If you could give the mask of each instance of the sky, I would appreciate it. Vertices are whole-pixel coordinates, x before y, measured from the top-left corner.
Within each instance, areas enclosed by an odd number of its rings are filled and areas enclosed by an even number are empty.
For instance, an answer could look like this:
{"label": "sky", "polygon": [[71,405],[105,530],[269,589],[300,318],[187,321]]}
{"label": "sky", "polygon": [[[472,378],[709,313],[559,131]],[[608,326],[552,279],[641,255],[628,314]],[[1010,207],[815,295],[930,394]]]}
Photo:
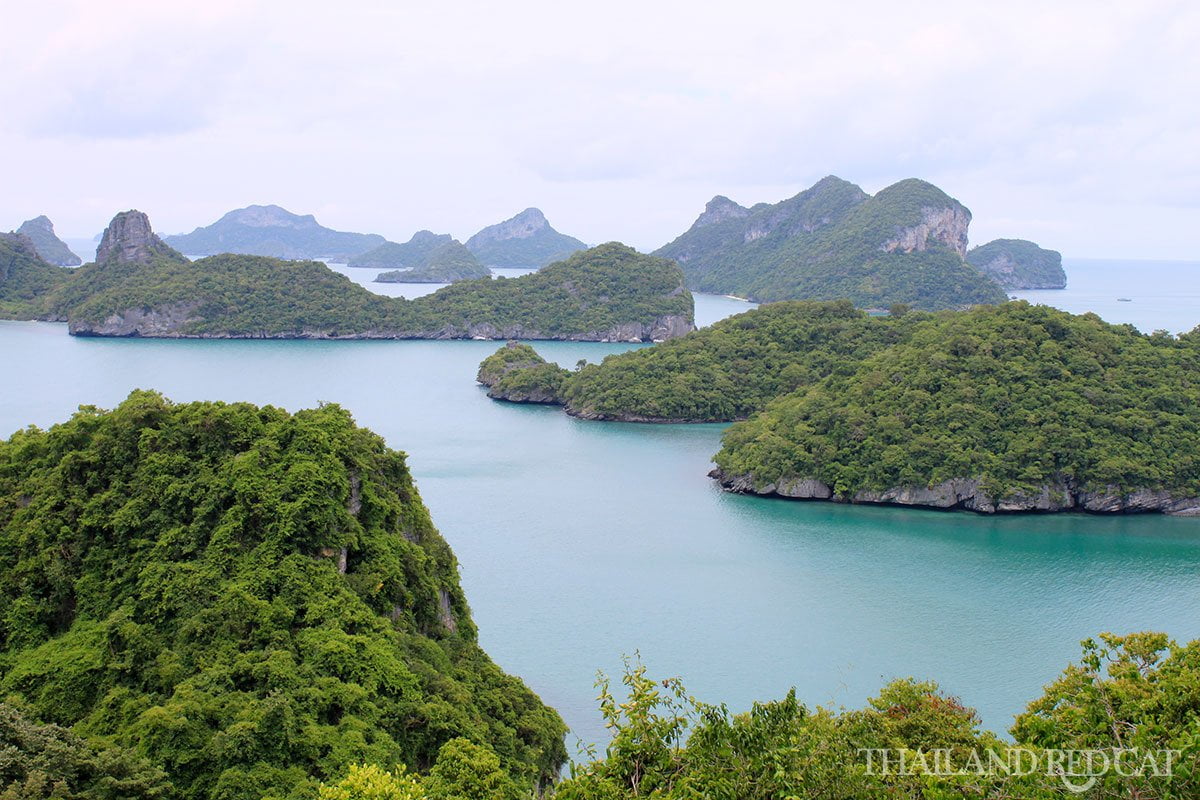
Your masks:
{"label": "sky", "polygon": [[1200,259],[1200,2],[1131,2],[901,2],[567,2],[325,2],[248,0],[63,2],[44,0],[4,7],[5,46],[0,51],[0,151],[3,155],[0,230],[46,213],[63,237],[91,237],[120,209],[143,209],[160,233],[186,232],[250,203],[275,203],[337,229],[379,233],[401,242],[422,227],[463,237],[532,205],[541,208],[556,228],[591,243],[617,239],[649,251],[685,231],[714,194],[746,204],[787,198],[832,173],[873,192],[907,176],[930,180],[972,209],[971,242],[1027,237],[1070,257]]}

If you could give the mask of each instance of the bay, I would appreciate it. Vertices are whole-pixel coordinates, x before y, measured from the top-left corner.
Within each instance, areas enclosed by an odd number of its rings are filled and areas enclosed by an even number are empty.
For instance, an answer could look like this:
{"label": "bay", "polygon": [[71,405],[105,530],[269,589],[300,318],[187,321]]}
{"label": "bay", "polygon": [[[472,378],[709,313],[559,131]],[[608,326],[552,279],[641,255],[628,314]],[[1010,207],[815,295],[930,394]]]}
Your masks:
{"label": "bay", "polygon": [[[495,342],[188,341],[73,338],[58,324],[2,322],[0,337],[6,377],[0,397],[0,436],[32,423],[44,427],[66,418],[81,402],[110,408],[135,388],[155,388],[176,401],[207,399],[272,403],[292,410],[337,401],[408,456],[422,496],[457,554],[484,648],[506,669],[519,675],[564,715],[575,736],[588,743],[605,739],[592,684],[597,669],[619,673],[622,655],[638,652],[656,676],[682,675],[694,696],[739,710],[797,687],[804,702],[857,706],[894,676],[931,677],[981,711],[985,725],[998,731],[1078,654],[1078,640],[1105,631],[1164,630],[1182,641],[1200,636],[1200,522],[1183,518],[1070,516],[985,518],[968,514],[774,501],[723,494],[705,477],[724,425],[662,426],[582,422],[551,408],[493,403],[473,381],[478,362],[497,347]],[[1189,329],[1197,323],[1172,299],[1191,290],[1186,283],[1125,292],[1139,328]],[[566,366],[640,345],[537,342],[542,354]],[[697,317],[705,324],[749,306],[734,299],[697,295]],[[412,297],[433,287],[371,284],[374,270],[345,270],[369,287]],[[1088,286],[1069,261],[1071,286],[1051,303],[1087,303]],[[1130,265],[1093,271],[1108,281],[1134,281],[1147,271]],[[1102,316],[1127,312],[1105,307]],[[1106,297],[1108,283],[1091,296]]]}

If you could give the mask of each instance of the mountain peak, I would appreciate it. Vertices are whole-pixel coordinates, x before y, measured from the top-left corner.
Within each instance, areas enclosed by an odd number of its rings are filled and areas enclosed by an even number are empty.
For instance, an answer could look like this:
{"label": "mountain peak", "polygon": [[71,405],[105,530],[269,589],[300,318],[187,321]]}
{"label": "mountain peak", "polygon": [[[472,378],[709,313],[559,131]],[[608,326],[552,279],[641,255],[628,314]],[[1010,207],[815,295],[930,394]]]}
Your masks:
{"label": "mountain peak", "polygon": [[181,261],[186,260],[182,255],[167,245],[153,232],[147,214],[136,210],[130,210],[116,214],[104,232],[96,257],[96,263],[131,264],[146,264],[158,257]]}
{"label": "mountain peak", "polygon": [[745,208],[723,195],[716,195],[706,205],[704,211],[693,224],[693,228],[719,223],[730,219],[741,218],[750,214],[750,210]]}
{"label": "mountain peak", "polygon": [[468,239],[466,245],[482,263],[492,266],[539,267],[565,257],[571,253],[586,248],[582,241],[560,233],[551,226],[542,211],[535,207],[531,207],[502,222],[484,228]]}
{"label": "mountain peak", "polygon": [[23,223],[15,232],[26,237],[31,241],[40,257],[49,263],[61,266],[76,266],[82,263],[80,258],[70,250],[68,246],[55,235],[53,223],[47,216],[41,215]]}

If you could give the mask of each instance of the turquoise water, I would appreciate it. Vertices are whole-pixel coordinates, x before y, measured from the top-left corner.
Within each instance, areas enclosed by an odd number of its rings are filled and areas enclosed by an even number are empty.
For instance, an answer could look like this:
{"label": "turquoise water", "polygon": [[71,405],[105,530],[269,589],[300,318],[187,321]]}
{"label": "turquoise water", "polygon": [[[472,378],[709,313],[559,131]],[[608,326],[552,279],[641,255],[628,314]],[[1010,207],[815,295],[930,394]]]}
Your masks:
{"label": "turquoise water", "polygon": [[[0,322],[6,381],[0,395],[0,436],[31,423],[44,426],[66,418],[81,402],[111,407],[136,387],[153,388],[176,400],[244,400],[296,409],[335,400],[409,456],[422,496],[461,561],[463,582],[486,648],[504,668],[521,676],[588,742],[604,739],[592,685],[596,669],[618,672],[622,654],[639,651],[655,675],[681,674],[696,697],[740,709],[796,686],[805,702],[856,706],[893,676],[932,677],[981,711],[985,724],[998,731],[1078,654],[1078,640],[1102,631],[1165,630],[1183,641],[1200,635],[1200,521],[1157,517],[1104,518],[1070,515],[992,519],[957,513],[796,503],[725,495],[705,477],[723,425],[655,426],[580,422],[552,408],[503,405],[489,400],[473,380],[478,362],[497,347],[495,342],[311,342],[108,340],[70,338],[61,324]],[[1179,292],[1098,291],[1095,296],[1132,296],[1129,312],[1170,320],[1138,327],[1188,329],[1200,320],[1200,304],[1192,303],[1189,320],[1173,300],[1195,289],[1181,278]],[[624,344],[538,343],[539,351],[565,365],[637,346]],[[700,295],[697,318],[707,322],[748,307],[736,300]],[[1070,263],[1072,288],[1054,298],[1074,302],[1087,288]],[[1119,282],[1122,270],[1106,265],[1092,273]]]}

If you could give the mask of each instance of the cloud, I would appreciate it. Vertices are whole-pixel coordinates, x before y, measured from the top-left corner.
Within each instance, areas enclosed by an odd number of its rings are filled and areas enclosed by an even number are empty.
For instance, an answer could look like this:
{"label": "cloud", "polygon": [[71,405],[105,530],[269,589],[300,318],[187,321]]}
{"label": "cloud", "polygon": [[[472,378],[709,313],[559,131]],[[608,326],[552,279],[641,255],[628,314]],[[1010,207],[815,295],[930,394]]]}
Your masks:
{"label": "cloud", "polygon": [[[0,53],[1,147],[28,156],[9,172],[20,190],[0,199],[0,211],[19,220],[45,208],[64,231],[97,229],[99,209],[150,207],[165,230],[187,230],[245,202],[276,202],[349,229],[377,230],[396,238],[426,226],[463,235],[529,205],[543,206],[556,226],[594,242],[616,238],[651,247],[676,236],[716,192],[747,203],[788,197],[829,172],[873,190],[910,175],[934,180],[976,211],[976,231],[1006,219],[1063,237],[1049,245],[1096,255],[1141,240],[1182,257],[1198,250],[1195,233],[1162,232],[1157,220],[1196,206],[1200,191],[1200,107],[1180,86],[1200,69],[1200,5],[1165,1],[1113,6],[1082,2],[1001,4],[846,2],[821,5],[746,0],[740,4],[614,1],[585,8],[559,2],[419,4],[374,2],[138,2],[25,4],[9,15],[12,46]],[[43,185],[49,165],[71,180],[70,196]],[[1077,220],[1083,209],[1099,226]]]}

